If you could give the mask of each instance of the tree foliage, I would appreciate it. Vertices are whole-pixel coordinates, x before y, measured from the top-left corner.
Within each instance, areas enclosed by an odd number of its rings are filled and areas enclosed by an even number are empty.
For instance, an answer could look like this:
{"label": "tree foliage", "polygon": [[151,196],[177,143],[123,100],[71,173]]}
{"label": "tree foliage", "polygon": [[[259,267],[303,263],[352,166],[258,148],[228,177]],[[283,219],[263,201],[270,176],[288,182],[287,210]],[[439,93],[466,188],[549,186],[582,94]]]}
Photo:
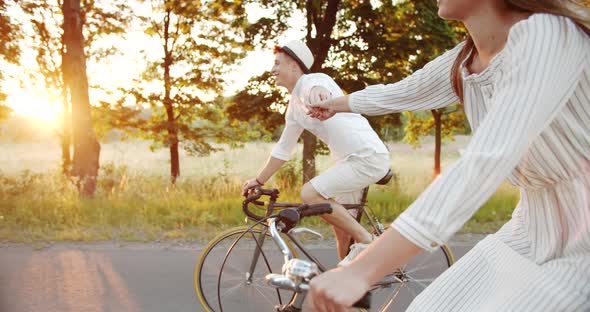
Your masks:
{"label": "tree foliage", "polygon": [[[414,147],[420,146],[420,137],[434,134],[436,123],[431,112],[404,112],[404,118],[406,118],[407,123],[405,127],[406,136],[402,140]],[[458,132],[460,133],[466,131],[465,114],[456,107],[448,107],[450,108],[437,110],[436,111],[441,113],[441,138],[444,140],[453,140],[453,135]]]}
{"label": "tree foliage", "polygon": [[[406,67],[410,73],[421,68],[427,63],[453,47],[465,36],[465,30],[457,23],[450,23],[438,17],[436,3],[429,1],[409,1],[398,4],[400,18],[410,25],[402,35],[416,48],[416,53],[410,57]],[[453,140],[453,135],[458,132],[464,132],[466,128],[466,119],[461,105],[457,104],[450,107],[435,110],[425,113],[404,112],[406,123],[404,141],[415,147],[419,145],[421,136],[434,135],[435,139],[434,164],[434,176],[441,172],[440,161],[442,140]]]}
{"label": "tree foliage", "polygon": [[[313,70],[325,73],[333,77],[343,90],[350,93],[364,88],[369,85],[399,81],[457,43],[462,33],[461,29],[437,17],[437,6],[435,2],[425,0],[393,2],[347,0],[319,1],[310,0],[284,1],[273,0],[259,1],[242,1],[244,6],[250,4],[256,4],[267,10],[272,10],[276,18],[262,18],[252,23],[242,22],[239,26],[245,28],[246,40],[259,47],[269,47],[277,42],[278,38],[290,27],[289,18],[293,16],[305,16],[305,23],[301,29],[309,46],[316,57]],[[257,116],[268,129],[273,129],[282,123],[279,109],[285,101],[283,94],[273,91],[272,81],[267,73],[251,80],[249,86],[236,95],[234,107],[230,111],[230,116],[243,120]],[[368,118],[371,124],[381,135],[400,132],[391,130],[400,127],[402,123],[399,114]],[[253,102],[264,107],[251,108]],[[304,155],[304,167],[307,160]],[[409,131],[415,128],[409,127]]]}
{"label": "tree foliage", "polygon": [[227,109],[227,113],[234,119],[245,121],[255,120],[266,130],[271,133],[275,132],[284,122],[284,118],[281,112],[286,111],[287,103],[284,90],[273,87],[274,83],[274,79],[269,70],[260,76],[251,78],[248,84],[233,97],[232,102]]}
{"label": "tree foliage", "polygon": [[[22,35],[19,24],[16,24],[13,19],[8,16],[7,12],[8,6],[14,4],[13,1],[0,0],[0,59],[9,63],[17,63],[19,59],[21,51],[18,42]],[[6,99],[6,95],[0,87],[0,122],[8,118],[12,110],[8,107],[4,105]],[[0,83],[4,80],[3,70],[0,70]]]}
{"label": "tree foliage", "polygon": [[[172,182],[180,175],[179,147],[183,147],[190,155],[206,155],[218,149],[211,143],[221,141],[232,142],[236,141],[247,132],[237,122],[228,120],[222,108],[225,104],[224,100],[214,95],[222,93],[223,74],[229,69],[228,65],[243,57],[248,46],[238,34],[230,26],[238,21],[243,13],[241,8],[232,3],[219,3],[204,1],[174,0],[150,1],[153,11],[147,16],[140,17],[145,26],[145,34],[157,39],[159,43],[161,57],[149,61],[143,74],[137,82],[138,87],[125,89],[125,97],[116,103],[103,105],[108,111],[117,110],[123,119],[118,120],[111,118],[111,125],[125,126],[131,134],[154,141],[152,147],[168,147],[170,151]],[[139,116],[142,107],[150,109],[148,116]],[[134,103],[135,108],[128,107],[130,101]]]}
{"label": "tree foliage", "polygon": [[[65,48],[62,27],[64,20],[61,8],[63,4],[62,0],[40,2],[36,1],[22,1],[20,5],[33,29],[33,33],[28,36],[30,43],[29,48],[34,50],[36,55],[35,59],[39,69],[29,72],[30,80],[35,81],[37,77],[42,77],[44,88],[48,90],[49,96],[62,99],[62,121],[61,130],[57,131],[62,144],[62,168],[65,173],[69,172],[71,161],[70,149],[71,141],[71,126],[72,122],[71,105],[68,94],[68,87],[64,80],[68,70],[64,61]],[[128,18],[131,13],[130,7],[124,1],[114,2],[109,2],[89,0],[82,0],[81,4],[80,18],[83,23],[84,43],[84,51],[90,62],[104,62],[104,58],[117,52],[117,47],[110,45],[97,47],[96,43],[102,38],[111,35],[124,33],[128,24]],[[93,87],[100,88],[100,84]]]}

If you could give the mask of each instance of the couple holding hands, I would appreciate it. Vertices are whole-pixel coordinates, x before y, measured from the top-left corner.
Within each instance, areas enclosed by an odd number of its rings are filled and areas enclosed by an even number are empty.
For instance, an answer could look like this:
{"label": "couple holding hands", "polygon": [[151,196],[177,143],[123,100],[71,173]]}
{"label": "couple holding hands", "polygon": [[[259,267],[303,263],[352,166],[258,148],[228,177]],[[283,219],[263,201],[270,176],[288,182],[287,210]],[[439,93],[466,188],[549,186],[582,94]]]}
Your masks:
{"label": "couple holding hands", "polygon": [[[305,184],[300,193],[305,203],[332,202],[334,213],[322,217],[334,227],[341,264],[311,280],[306,309],[316,311],[346,311],[376,282],[421,252],[435,250],[461,228],[506,179],[520,189],[520,200],[510,220],[496,233],[489,235],[438,278],[415,299],[407,311],[590,311],[590,11],[588,4],[580,1],[440,0],[438,13],[441,18],[460,20],[470,33],[467,39],[401,81],[391,84],[377,85],[346,95],[328,75],[309,72],[314,58],[308,47],[298,40],[275,49],[275,62],[272,71],[277,85],[286,88],[291,96],[285,116],[285,129],[258,177],[244,182],[244,190],[263,184],[288,160],[303,130],[308,130],[329,146],[335,165]],[[380,115],[398,112],[438,109],[461,102],[473,131],[472,138],[459,160],[450,166],[395,220],[384,234],[375,239],[339,204],[356,203],[363,188],[381,179],[389,171],[389,151],[362,115]],[[349,248],[348,243],[351,237],[357,242]]]}

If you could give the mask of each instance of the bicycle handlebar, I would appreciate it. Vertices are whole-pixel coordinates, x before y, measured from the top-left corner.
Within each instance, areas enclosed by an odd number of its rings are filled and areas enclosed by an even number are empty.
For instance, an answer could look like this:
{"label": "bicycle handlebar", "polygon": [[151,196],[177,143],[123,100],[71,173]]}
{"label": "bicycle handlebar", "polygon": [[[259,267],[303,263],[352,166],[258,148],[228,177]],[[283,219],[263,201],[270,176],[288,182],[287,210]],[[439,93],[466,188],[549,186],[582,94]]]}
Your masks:
{"label": "bicycle handlebar", "polygon": [[[283,267],[283,274],[268,274],[265,279],[268,284],[277,288],[288,290],[300,293],[306,293],[309,289],[309,284],[311,280],[320,274],[318,267],[314,262],[296,258],[288,261]],[[367,292],[362,298],[353,304],[353,308],[370,309],[371,305],[371,292]]]}
{"label": "bicycle handlebar", "polygon": [[325,214],[331,214],[332,212],[332,207],[330,203],[322,203],[318,204],[308,205],[303,205],[297,208],[301,218]]}
{"label": "bicycle handlebar", "polygon": [[[259,186],[254,186],[246,197],[242,205],[243,212],[249,217],[257,221],[261,220],[267,216],[265,215],[257,215],[249,209],[249,204],[252,203],[256,205],[266,205],[261,201],[257,201],[263,196],[271,196],[271,201],[275,200],[279,193],[278,189],[264,189]],[[296,210],[298,214],[296,222],[305,217],[320,215],[333,212],[330,203],[322,203],[320,204],[301,204]]]}
{"label": "bicycle handlebar", "polygon": [[264,205],[264,202],[258,201],[259,198],[264,195],[274,197],[276,198],[279,192],[277,189],[264,189],[259,186],[256,186],[250,190],[252,190],[252,192],[248,194],[243,202],[242,207],[243,212],[249,217],[257,221],[261,220],[266,216],[261,216],[256,214],[252,212],[248,209],[248,205],[251,203],[258,205]]}

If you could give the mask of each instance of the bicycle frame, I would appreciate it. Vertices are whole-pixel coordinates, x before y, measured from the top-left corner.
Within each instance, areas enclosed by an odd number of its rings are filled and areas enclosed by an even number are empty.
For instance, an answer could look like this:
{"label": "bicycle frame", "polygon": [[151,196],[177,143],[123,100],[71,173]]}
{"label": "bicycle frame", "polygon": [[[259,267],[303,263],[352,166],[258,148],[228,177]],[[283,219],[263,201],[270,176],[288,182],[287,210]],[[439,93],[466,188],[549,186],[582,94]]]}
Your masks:
{"label": "bicycle frame", "polygon": [[[372,215],[367,210],[367,197],[369,187],[364,187],[360,204],[346,204],[342,205],[348,210],[353,209],[358,209],[356,220],[359,224],[363,214],[365,215],[375,233],[379,235],[383,233],[384,229],[383,225]],[[276,208],[294,208],[300,206],[302,203],[276,202],[279,194],[271,194],[266,213],[267,217],[271,216],[275,209]],[[316,263],[321,271],[322,272],[327,270],[324,265],[303,246],[303,244],[293,235],[289,233],[286,234],[289,238],[303,253],[306,257]],[[247,279],[247,283],[251,283],[253,274],[261,252],[256,248],[251,262],[249,271],[246,273]],[[261,232],[257,240],[257,245],[262,246],[269,228],[271,229],[271,237],[276,237],[272,235],[273,228],[267,225]],[[277,233],[280,242],[275,241],[281,250],[290,251],[284,242]],[[307,228],[306,230],[313,232]],[[291,259],[290,258],[285,260],[287,261]]]}
{"label": "bicycle frame", "polygon": [[[279,191],[275,189],[254,188],[241,205],[247,217],[255,222],[242,231],[227,251],[217,277],[217,299],[221,309],[221,278],[227,258],[244,235],[250,235],[250,241],[258,245],[249,251],[250,263],[241,258],[237,262],[247,266],[239,274],[246,278],[246,284],[257,287],[260,275],[254,273],[262,268],[259,260],[264,259],[266,267],[270,269],[267,253],[273,253],[277,256],[276,251],[268,251],[263,248],[267,235],[272,238],[271,244],[278,248],[283,260],[283,270],[276,267],[268,272],[272,274],[264,275],[268,284],[275,286],[278,297],[279,311],[287,312],[300,311],[311,276],[307,273],[299,274],[309,269],[306,262],[313,262],[313,269],[309,274],[315,274],[327,271],[326,267],[307,249],[299,238],[301,233],[310,233],[322,238],[322,235],[304,227],[298,226],[300,219],[331,212],[334,206],[329,204],[307,205],[300,203],[277,202]],[[368,187],[363,190],[361,204],[347,204],[343,205],[345,209],[357,209],[356,219],[360,224],[363,214],[368,220],[363,226],[372,229],[373,234],[379,235],[384,232],[384,227],[379,221],[374,212],[367,204]],[[377,291],[379,298],[383,298],[383,294],[389,294],[388,289],[395,286],[393,294],[395,297],[401,288],[393,285],[410,281],[418,281],[413,283],[423,284],[412,276],[406,274],[405,268],[401,268],[372,286],[372,290],[382,289],[386,292]],[[452,253],[446,245],[441,247],[443,255],[446,259],[445,267],[449,266],[454,262]],[[203,297],[200,285],[196,292],[204,306],[212,300]],[[201,271],[195,272],[195,287],[201,283]],[[202,269],[205,259],[201,258],[198,263],[198,270]],[[383,307],[387,307],[393,301],[384,301]],[[261,196],[269,196],[268,201],[260,200]],[[214,242],[226,240],[226,237],[221,237]],[[279,289],[287,290],[289,292],[280,294]],[[216,244],[206,250],[209,253]],[[423,268],[420,262],[417,268]],[[257,208],[248,205],[253,203]],[[438,260],[432,263],[443,263]],[[410,273],[415,271],[406,271]]]}
{"label": "bicycle frame", "polygon": [[[276,202],[278,196],[278,192],[273,192],[270,196],[266,211],[267,223],[261,231],[259,235],[256,239],[257,248],[255,250],[250,265],[249,270],[246,274],[248,284],[252,283],[252,279],[266,236],[269,234],[279,248],[284,258],[284,264],[293,258],[293,256],[287,244],[282,238],[280,234],[283,229],[277,227],[276,218],[270,218],[277,208],[294,208],[299,207],[302,203]],[[375,234],[379,235],[383,233],[384,226],[372,215],[367,210],[367,200],[369,187],[368,186],[363,189],[361,204],[343,204],[344,208],[348,209],[357,209],[356,221],[359,222],[364,214]],[[317,258],[306,249],[301,241],[296,236],[295,230],[303,230],[303,232],[316,233],[308,228],[297,227],[290,230],[286,235],[305,256],[317,265],[320,272],[324,272],[328,270]],[[294,296],[287,306],[297,311],[300,311],[305,295],[304,293],[296,292]],[[321,236],[318,232],[317,235]]]}

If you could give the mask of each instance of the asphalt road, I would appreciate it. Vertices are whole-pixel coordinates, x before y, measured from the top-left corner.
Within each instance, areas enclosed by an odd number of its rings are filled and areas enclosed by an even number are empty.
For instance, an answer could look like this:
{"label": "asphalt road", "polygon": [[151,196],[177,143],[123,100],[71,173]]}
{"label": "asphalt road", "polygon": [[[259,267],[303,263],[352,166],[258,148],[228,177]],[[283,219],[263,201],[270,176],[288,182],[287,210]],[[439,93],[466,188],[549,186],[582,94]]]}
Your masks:
{"label": "asphalt road", "polygon": [[[8,244],[0,245],[0,312],[123,312],[146,311],[152,312],[173,311],[203,311],[194,293],[193,286],[193,276],[194,264],[203,246],[196,244],[178,244],[170,243],[126,244],[111,242],[107,243],[62,243],[39,246]],[[456,257],[460,257],[482,237],[476,236],[458,237],[450,244]],[[320,246],[313,249],[313,253],[328,263],[334,262],[335,251],[329,248]],[[223,311],[243,311],[239,306],[230,306]]]}

